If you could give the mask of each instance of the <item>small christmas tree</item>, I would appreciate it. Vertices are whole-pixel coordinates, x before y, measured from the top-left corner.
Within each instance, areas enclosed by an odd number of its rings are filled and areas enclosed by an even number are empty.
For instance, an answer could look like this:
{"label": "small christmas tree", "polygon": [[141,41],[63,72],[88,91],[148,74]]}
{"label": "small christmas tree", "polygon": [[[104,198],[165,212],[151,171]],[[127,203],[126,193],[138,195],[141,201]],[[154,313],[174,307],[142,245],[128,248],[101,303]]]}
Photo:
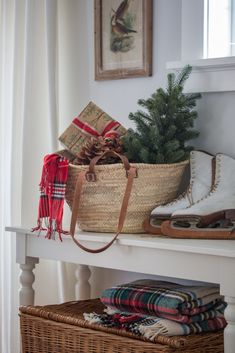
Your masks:
{"label": "small christmas tree", "polygon": [[184,94],[183,90],[185,82],[188,78],[193,68],[189,65],[184,67],[177,77],[172,73],[168,74],[168,83],[166,91],[160,88],[147,100],[141,99],[137,103],[145,109],[145,111],[139,110],[135,113],[130,113],[129,118],[134,121],[137,130],[129,129],[127,133],[122,139],[125,153],[131,162],[159,164],[160,163],[175,163],[187,159],[193,147],[185,144],[186,142],[197,137],[200,133],[193,128],[194,121],[197,117],[197,113],[194,109],[196,105],[196,100],[200,98],[201,94],[197,93],[193,94]]}

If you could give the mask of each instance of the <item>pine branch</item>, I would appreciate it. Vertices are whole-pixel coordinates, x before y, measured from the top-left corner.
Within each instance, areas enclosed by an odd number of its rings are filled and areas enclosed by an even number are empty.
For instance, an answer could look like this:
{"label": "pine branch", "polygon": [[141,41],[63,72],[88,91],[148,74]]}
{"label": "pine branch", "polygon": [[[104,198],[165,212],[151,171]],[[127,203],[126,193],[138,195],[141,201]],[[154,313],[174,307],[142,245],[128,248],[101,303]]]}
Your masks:
{"label": "pine branch", "polygon": [[145,121],[147,123],[151,123],[152,121],[151,116],[148,114],[142,111],[138,110],[137,113],[133,114],[134,113],[130,113],[129,116],[130,120],[136,121],[135,120],[136,114],[142,118],[144,122]]}
{"label": "pine branch", "polygon": [[197,113],[195,109],[197,100],[202,96],[199,93],[185,94],[183,92],[184,85],[191,72],[192,68],[188,64],[175,78],[175,74],[168,74],[167,89],[159,88],[147,99],[139,99],[138,104],[145,110],[138,110],[134,113],[130,113],[129,118],[135,123],[135,130],[129,129],[123,140],[124,149],[129,159],[134,162],[151,163],[174,163],[188,158],[189,152],[192,148],[186,142],[197,137],[199,133],[194,127],[194,122],[197,117]]}
{"label": "pine branch", "polygon": [[175,75],[174,73],[170,73],[170,75],[169,73],[167,77],[168,79],[168,86],[167,90],[169,94],[171,93],[174,88],[175,82]]}
{"label": "pine branch", "polygon": [[192,69],[193,68],[189,65],[186,65],[179,74],[176,81],[176,85],[181,86],[183,86],[186,81],[189,77],[191,73]]}

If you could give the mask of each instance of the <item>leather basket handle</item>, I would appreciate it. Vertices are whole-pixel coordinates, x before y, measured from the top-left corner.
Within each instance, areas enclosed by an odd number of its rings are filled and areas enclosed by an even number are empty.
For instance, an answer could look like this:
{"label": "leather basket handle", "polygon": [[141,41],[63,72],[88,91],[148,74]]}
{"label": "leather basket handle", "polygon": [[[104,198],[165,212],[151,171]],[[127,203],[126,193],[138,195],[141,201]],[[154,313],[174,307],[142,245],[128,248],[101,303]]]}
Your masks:
{"label": "leather basket handle", "polygon": [[[110,247],[118,237],[122,230],[126,216],[127,209],[130,196],[134,179],[137,177],[137,168],[130,166],[128,159],[124,156],[117,153],[113,151],[105,151],[102,155],[94,157],[91,161],[89,167],[89,171],[80,172],[77,180],[75,190],[72,208],[72,212],[70,228],[70,233],[74,242],[78,246],[85,251],[92,253],[98,253],[102,252]],[[79,242],[75,237],[76,224],[79,212],[80,201],[82,192],[82,188],[86,178],[87,182],[94,182],[97,180],[94,168],[98,161],[106,155],[114,155],[120,158],[124,165],[126,172],[127,176],[127,180],[126,187],[123,198],[118,223],[117,232],[113,238],[109,243],[102,247],[97,249],[91,249],[86,247]]]}
{"label": "leather basket handle", "polygon": [[126,156],[116,153],[118,152],[113,151],[109,150],[111,151],[106,151],[102,154],[93,158],[90,162],[89,169],[90,170],[86,172],[86,177],[87,181],[96,181],[96,177],[94,169],[95,165],[99,162],[98,161],[104,157],[112,156],[120,158],[123,164],[126,171],[127,176],[130,169],[130,165],[129,161]]}

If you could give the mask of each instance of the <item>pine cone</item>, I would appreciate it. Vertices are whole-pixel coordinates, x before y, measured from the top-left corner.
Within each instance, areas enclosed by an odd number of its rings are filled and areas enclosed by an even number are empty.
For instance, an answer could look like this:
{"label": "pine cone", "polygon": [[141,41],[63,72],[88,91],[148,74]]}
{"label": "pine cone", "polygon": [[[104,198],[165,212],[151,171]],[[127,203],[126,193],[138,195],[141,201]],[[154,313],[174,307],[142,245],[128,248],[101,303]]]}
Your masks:
{"label": "pine cone", "polygon": [[[98,156],[102,155],[104,152],[112,150],[118,153],[122,153],[122,147],[120,141],[117,139],[108,139],[98,138],[100,139],[90,138],[84,145],[74,161],[73,160],[73,164],[82,165],[89,165],[91,160],[95,157]],[[119,158],[113,157],[105,157],[100,159],[98,163],[99,164],[110,164],[120,162]]]}

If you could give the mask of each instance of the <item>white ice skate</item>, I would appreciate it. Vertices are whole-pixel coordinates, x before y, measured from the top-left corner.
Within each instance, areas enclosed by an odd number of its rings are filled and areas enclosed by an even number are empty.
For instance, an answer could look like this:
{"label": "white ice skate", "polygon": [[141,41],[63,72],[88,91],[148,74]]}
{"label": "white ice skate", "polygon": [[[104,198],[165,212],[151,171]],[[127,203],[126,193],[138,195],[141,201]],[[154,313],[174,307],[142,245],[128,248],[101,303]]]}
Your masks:
{"label": "white ice skate", "polygon": [[176,199],[169,203],[156,207],[151,213],[150,218],[145,220],[143,226],[144,230],[148,233],[161,235],[161,225],[164,220],[170,219],[172,214],[177,210],[181,210],[186,208],[201,199],[210,192],[212,185],[214,176],[213,175],[213,168],[212,166],[213,156],[207,153],[200,151],[192,151],[190,154],[190,181],[189,186],[186,191],[182,194]]}
{"label": "white ice skate", "polygon": [[212,190],[206,197],[183,210],[178,210],[172,213],[171,220],[163,222],[161,228],[163,234],[173,237],[182,238],[222,239],[235,239],[235,181],[234,177],[235,173],[235,159],[232,158],[223,154],[217,154],[215,160],[215,178]]}

